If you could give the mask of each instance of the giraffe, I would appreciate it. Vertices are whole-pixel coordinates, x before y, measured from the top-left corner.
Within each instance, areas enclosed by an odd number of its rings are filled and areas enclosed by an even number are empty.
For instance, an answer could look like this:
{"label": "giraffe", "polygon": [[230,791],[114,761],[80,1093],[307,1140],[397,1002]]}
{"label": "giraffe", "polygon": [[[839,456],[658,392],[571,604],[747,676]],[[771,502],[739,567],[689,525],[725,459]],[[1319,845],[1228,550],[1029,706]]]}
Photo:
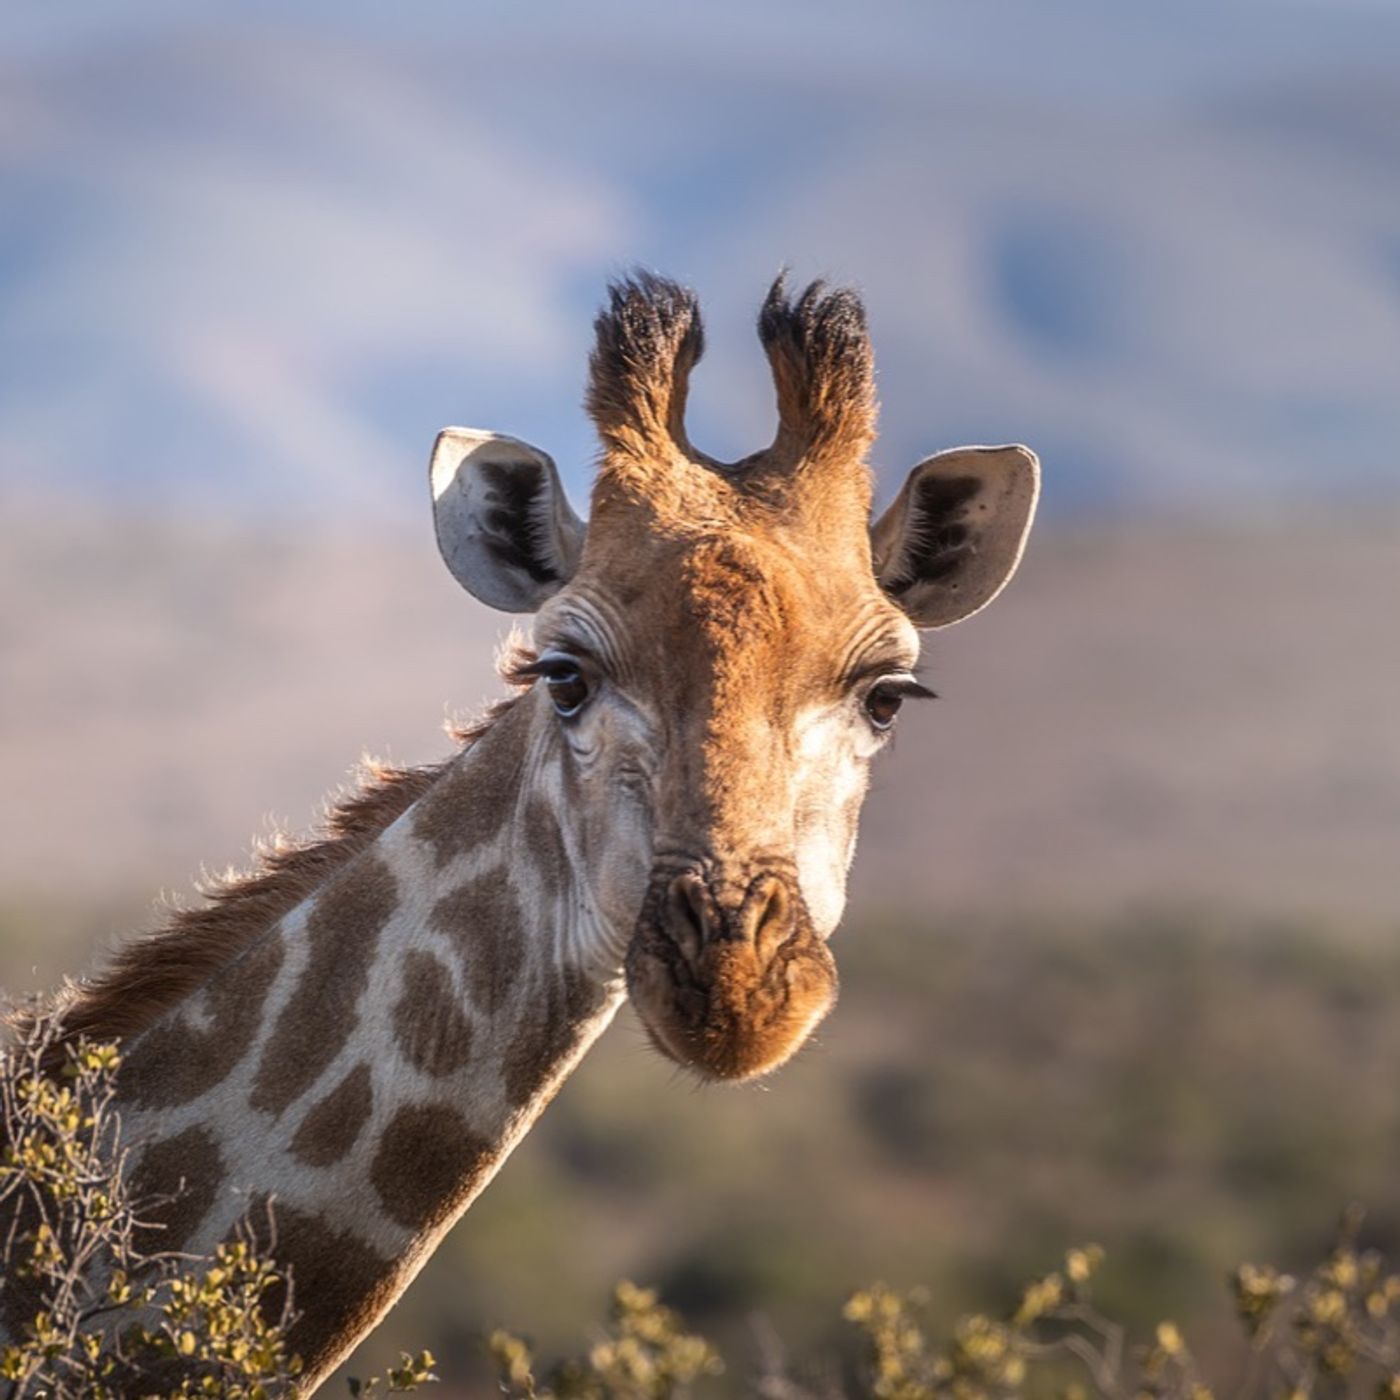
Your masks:
{"label": "giraffe", "polygon": [[868,452],[875,436],[874,368],[863,308],[855,293],[813,285],[795,297],[778,278],[757,322],[775,382],[779,425],[771,447],[725,465],[691,446],[683,422],[688,378],[704,344],[694,293],[647,273],[617,281],[596,321],[587,401],[602,447],[586,525],[568,504],[553,460],[531,444],[495,433],[449,427],[437,439],[429,466],[437,542],[450,572],[477,600],[510,613],[535,613],[532,636],[502,666],[510,691],[438,766],[381,771],[332,811],[323,839],[267,852],[260,869],[117,952],[104,972],[67,988],[58,1002],[63,1033],[123,1040],[119,1098],[137,1193],[162,1198],[160,1247],[206,1254],[247,1220],[275,1222],[275,1256],[291,1273],[306,1391],[315,1389],[396,1300],[629,995],[656,1050],[706,1079],[737,1080],[767,1073],[792,1055],[834,1003],[838,976],[827,944],[840,918],[869,764],[888,740],[904,701],[931,694],[916,676],[920,631],[956,622],[987,604],[1015,572],[1035,510],[1040,468],[1022,446],[959,448],[921,461],[873,526]]}

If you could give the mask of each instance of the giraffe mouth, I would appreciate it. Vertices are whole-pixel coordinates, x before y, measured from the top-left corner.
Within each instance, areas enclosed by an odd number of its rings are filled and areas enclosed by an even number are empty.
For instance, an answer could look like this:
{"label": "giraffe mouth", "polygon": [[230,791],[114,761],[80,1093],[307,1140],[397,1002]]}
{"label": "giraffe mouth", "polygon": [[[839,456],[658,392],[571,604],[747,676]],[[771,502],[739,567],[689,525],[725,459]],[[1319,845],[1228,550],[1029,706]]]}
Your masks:
{"label": "giraffe mouth", "polygon": [[815,932],[800,895],[789,880],[772,874],[759,875],[734,899],[715,887],[696,870],[675,877],[674,871],[654,879],[625,962],[629,993],[653,1045],[669,1059],[710,1079],[745,1080],[776,1069],[797,1051],[834,1003],[838,984],[835,964],[824,941]]}

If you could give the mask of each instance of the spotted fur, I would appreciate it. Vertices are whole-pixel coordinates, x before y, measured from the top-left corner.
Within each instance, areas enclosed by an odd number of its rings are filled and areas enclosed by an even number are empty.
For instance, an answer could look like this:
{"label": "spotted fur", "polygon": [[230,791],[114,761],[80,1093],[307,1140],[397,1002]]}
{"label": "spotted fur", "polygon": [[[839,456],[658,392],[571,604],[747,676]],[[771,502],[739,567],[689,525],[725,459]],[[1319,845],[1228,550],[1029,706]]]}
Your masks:
{"label": "spotted fur", "polygon": [[399,890],[391,868],[369,851],[344,868],[315,899],[304,929],[310,956],[293,992],[280,1013],[261,1059],[250,1102],[254,1108],[278,1115],[310,1088],[353,1035],[358,1021],[358,1004],[366,989],[380,934],[398,906]]}
{"label": "spotted fur", "polygon": [[133,1241],[142,1254],[182,1250],[214,1205],[226,1177],[226,1169],[216,1139],[206,1127],[197,1124],[173,1136],[148,1145],[137,1160],[129,1184],[142,1224]]}
{"label": "spotted fur", "polygon": [[346,1158],[359,1140],[373,1110],[373,1076],[368,1062],[359,1061],[326,1096],[313,1104],[304,1117],[291,1143],[290,1153],[300,1161],[314,1167],[328,1167]]}

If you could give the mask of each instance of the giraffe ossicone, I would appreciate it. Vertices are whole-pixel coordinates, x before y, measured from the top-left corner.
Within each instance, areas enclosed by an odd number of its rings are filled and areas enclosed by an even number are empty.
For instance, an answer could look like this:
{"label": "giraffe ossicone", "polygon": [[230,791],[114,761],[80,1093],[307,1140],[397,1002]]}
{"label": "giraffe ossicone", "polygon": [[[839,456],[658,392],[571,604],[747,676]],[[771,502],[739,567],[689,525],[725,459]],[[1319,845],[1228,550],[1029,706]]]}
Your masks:
{"label": "giraffe ossicone", "polygon": [[183,1190],[165,1216],[168,1246],[203,1253],[270,1206],[301,1316],[293,1336],[313,1388],[387,1310],[629,994],[656,1049],[707,1078],[740,1079],[768,1072],[793,1054],[832,1005],[838,980],[828,941],[840,918],[867,773],[906,699],[928,693],[916,677],[920,629],[951,624],[986,605],[1015,571],[1036,506],[1039,464],[1022,446],[962,448],[920,462],[889,509],[872,524],[869,454],[876,420],[872,354],[856,295],[814,285],[794,299],[779,280],[758,317],[777,392],[779,426],[772,445],[730,465],[692,447],[683,422],[688,377],[704,346],[696,298],[672,282],[642,274],[615,284],[597,321],[587,402],[603,445],[587,523],[571,509],[551,458],[514,437],[447,428],[431,454],[436,539],[451,573],[476,597],[499,610],[536,613],[530,645],[507,666],[512,693],[441,766],[380,773],[332,813],[324,840],[271,853],[259,870],[118,953],[109,969],[64,994],[65,1034],[125,1038],[120,1101],[139,1183],[154,1196]]}

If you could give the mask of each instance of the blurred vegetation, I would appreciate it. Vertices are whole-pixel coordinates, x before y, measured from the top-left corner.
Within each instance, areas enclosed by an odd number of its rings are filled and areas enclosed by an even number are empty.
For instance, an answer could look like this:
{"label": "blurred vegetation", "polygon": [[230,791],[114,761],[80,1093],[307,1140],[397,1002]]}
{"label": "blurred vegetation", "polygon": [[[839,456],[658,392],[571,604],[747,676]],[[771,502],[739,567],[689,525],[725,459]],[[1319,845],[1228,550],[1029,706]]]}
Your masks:
{"label": "blurred vegetation", "polygon": [[[483,1342],[499,1325],[524,1324],[542,1355],[565,1354],[601,1313],[612,1278],[644,1278],[731,1362],[727,1373],[705,1380],[705,1394],[738,1393],[773,1337],[793,1356],[830,1356],[849,1369],[860,1355],[840,1306],[853,1283],[878,1276],[900,1297],[921,1286],[923,1326],[942,1336],[970,1311],[998,1318],[1017,1307],[1022,1284],[1074,1240],[1100,1240],[1110,1256],[1095,1284],[1098,1304],[1138,1334],[1174,1318],[1204,1368],[1223,1364],[1237,1341],[1221,1285],[1241,1259],[1267,1258],[1300,1277],[1330,1245],[1329,1223],[1346,1200],[1367,1201],[1374,1244],[1392,1254],[1400,1244],[1400,1095],[1393,1089],[1400,1051],[1400,938],[1303,923],[1284,925],[1187,910],[1077,920],[1043,917],[975,919],[946,912],[848,925],[835,940],[844,994],[811,1048],[769,1081],[748,1087],[699,1086],[656,1056],[625,1012],[350,1368],[381,1370],[402,1351],[427,1343],[441,1360],[442,1395],[489,1393],[495,1382]],[[31,941],[10,966],[81,967],[83,950],[62,957]],[[87,910],[70,921],[89,932],[102,918]],[[47,910],[24,925],[56,927]]]}
{"label": "blurred vegetation", "polygon": [[[1069,1249],[1060,1269],[1032,1280],[1006,1315],[971,1314],[960,1318],[945,1341],[935,1337],[921,1289],[903,1293],[878,1283],[848,1298],[842,1314],[862,1334],[859,1354],[845,1367],[807,1358],[790,1367],[770,1345],[765,1368],[750,1370],[744,1389],[766,1400],[1025,1400],[1043,1396],[1069,1400],[1208,1400],[1270,1396],[1296,1400],[1395,1400],[1400,1390],[1400,1282],[1377,1251],[1358,1247],[1361,1212],[1355,1206],[1344,1212],[1336,1244],[1302,1283],[1272,1267],[1242,1264],[1231,1278],[1235,1314],[1249,1347],[1229,1370],[1209,1380],[1175,1321],[1163,1319],[1141,1340],[1099,1308],[1092,1286],[1106,1255],[1097,1244]],[[698,1381],[726,1372],[717,1352],[649,1291],[624,1282],[615,1291],[610,1329],[585,1355],[554,1364],[540,1382],[529,1343],[500,1330],[489,1341],[501,1391],[513,1400],[672,1400],[689,1395]]]}
{"label": "blurred vegetation", "polygon": [[717,1352],[701,1337],[686,1332],[678,1316],[660,1302],[655,1291],[624,1282],[615,1287],[609,1327],[584,1357],[566,1359],[553,1365],[542,1381],[536,1379],[534,1354],[528,1342],[500,1328],[492,1333],[488,1345],[503,1393],[519,1400],[664,1400],[688,1393],[692,1384],[704,1377],[723,1374],[724,1367]]}

